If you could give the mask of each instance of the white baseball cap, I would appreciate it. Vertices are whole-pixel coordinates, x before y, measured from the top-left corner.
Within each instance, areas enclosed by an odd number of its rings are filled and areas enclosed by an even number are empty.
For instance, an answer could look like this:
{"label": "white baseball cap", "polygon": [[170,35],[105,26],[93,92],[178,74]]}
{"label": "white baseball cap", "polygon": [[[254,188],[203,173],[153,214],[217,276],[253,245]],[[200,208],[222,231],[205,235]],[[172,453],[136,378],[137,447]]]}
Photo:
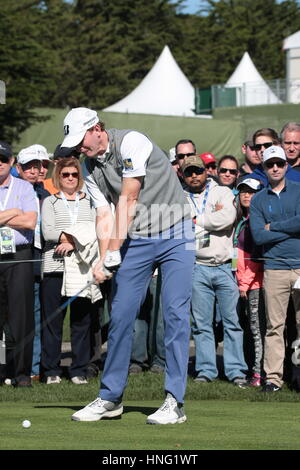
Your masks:
{"label": "white baseball cap", "polygon": [[245,179],[239,182],[237,186],[237,189],[243,185],[246,185],[252,189],[256,191],[259,189],[261,184],[259,180],[252,178],[245,178]]}
{"label": "white baseball cap", "polygon": [[281,159],[287,161],[285,153],[282,147],[281,146],[273,145],[272,145],[263,152],[263,162],[265,162],[270,159],[275,158]]}
{"label": "white baseball cap", "polygon": [[83,139],[86,132],[89,129],[99,122],[99,118],[96,111],[87,108],[82,107],[74,108],[66,115],[64,121],[64,133],[65,137],[60,147],[74,147],[78,145]]}
{"label": "white baseball cap", "polygon": [[17,158],[17,162],[20,164],[25,164],[31,161],[36,160],[42,161],[44,160],[48,160],[50,161],[49,155],[45,147],[41,145],[37,144],[35,144],[23,149],[18,153]]}

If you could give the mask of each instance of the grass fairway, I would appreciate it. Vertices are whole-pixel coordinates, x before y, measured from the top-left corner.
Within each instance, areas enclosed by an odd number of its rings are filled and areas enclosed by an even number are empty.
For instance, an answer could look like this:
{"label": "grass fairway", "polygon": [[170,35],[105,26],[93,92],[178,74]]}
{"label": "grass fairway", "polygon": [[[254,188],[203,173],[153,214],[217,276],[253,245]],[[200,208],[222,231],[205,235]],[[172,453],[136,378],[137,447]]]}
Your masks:
{"label": "grass fairway", "polygon": [[[41,405],[18,402],[12,406],[0,404],[1,440],[1,450],[189,450],[251,450],[258,449],[281,450],[300,450],[299,429],[299,414],[294,412],[300,407],[292,403],[244,403],[224,401],[208,401],[202,402],[190,401],[185,405],[189,421],[180,425],[157,426],[145,425],[146,415],[152,412],[160,403],[152,401],[145,402],[127,402],[122,419],[106,420],[89,423],[71,422],[70,415],[79,408],[78,403],[54,403]],[[30,419],[32,426],[28,429],[21,428],[23,419]]]}
{"label": "grass fairway", "polygon": [[[198,385],[189,378],[185,406],[188,422],[179,425],[153,426],[145,424],[146,416],[151,413],[163,402],[163,384],[162,377],[147,373],[129,378],[129,384],[124,397],[124,413],[121,418],[88,423],[71,422],[71,414],[96,397],[98,389],[98,380],[92,380],[88,385],[76,386],[65,380],[59,385],[51,385],[35,384],[31,389],[23,390],[3,386],[0,390],[0,450],[171,450],[175,451],[196,450],[252,450],[256,449],[283,450],[300,450],[300,413],[299,394],[285,388],[280,392],[267,396],[256,390],[241,390],[225,381],[220,381],[210,384]],[[29,419],[33,425],[28,429],[21,428],[23,419]]]}

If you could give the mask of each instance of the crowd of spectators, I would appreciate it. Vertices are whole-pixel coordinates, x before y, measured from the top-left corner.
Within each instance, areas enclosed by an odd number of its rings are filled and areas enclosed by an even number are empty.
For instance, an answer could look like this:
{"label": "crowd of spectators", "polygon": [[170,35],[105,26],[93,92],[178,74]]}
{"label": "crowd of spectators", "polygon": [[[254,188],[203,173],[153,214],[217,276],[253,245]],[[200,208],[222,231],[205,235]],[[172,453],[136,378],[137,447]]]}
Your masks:
{"label": "crowd of spectators", "polygon": [[[217,156],[207,151],[198,154],[194,142],[188,138],[179,140],[169,152],[169,159],[184,192],[196,232],[196,251],[192,285],[191,314],[191,331],[195,346],[194,382],[200,385],[223,377],[239,387],[262,387],[263,392],[278,392],[285,381],[293,383],[291,343],[300,336],[300,290],[293,287],[300,275],[300,123],[287,123],[278,135],[274,128],[259,129],[241,145],[244,162],[229,154]],[[0,334],[6,346],[6,355],[0,366],[0,384],[11,384],[17,387],[30,387],[33,381],[43,381],[46,385],[60,384],[62,375],[61,352],[64,319],[68,310],[70,319],[72,359],[68,374],[73,384],[82,385],[98,374],[102,365],[101,346],[106,339],[111,297],[111,284],[109,280],[99,284],[93,283],[93,269],[99,256],[93,195],[86,187],[78,149],[56,146],[53,156],[41,145],[36,144],[21,150],[15,160],[10,144],[0,141],[0,148]],[[129,374],[144,372],[165,373],[164,317],[161,298],[161,269],[154,266],[152,277],[135,323]],[[222,342],[223,372],[217,362],[217,345]]]}

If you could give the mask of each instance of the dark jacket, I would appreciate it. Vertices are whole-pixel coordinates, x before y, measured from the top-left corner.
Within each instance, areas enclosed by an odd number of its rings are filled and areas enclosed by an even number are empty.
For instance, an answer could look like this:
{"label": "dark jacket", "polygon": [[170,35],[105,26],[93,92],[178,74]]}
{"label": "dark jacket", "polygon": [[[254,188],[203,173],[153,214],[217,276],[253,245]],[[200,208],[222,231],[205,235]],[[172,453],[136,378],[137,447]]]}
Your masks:
{"label": "dark jacket", "polygon": [[[253,238],[255,243],[263,247],[263,255],[265,259],[265,269],[291,269],[300,268],[300,184],[286,179],[284,188],[279,195],[273,192],[269,185],[256,194],[251,200],[250,213],[250,225]],[[270,224],[270,230],[265,229],[265,224]]]}
{"label": "dark jacket", "polygon": [[[44,189],[43,183],[35,183],[33,186],[37,196],[39,200],[40,208],[40,214],[41,212],[42,201],[47,197],[51,195],[48,191]],[[41,258],[42,250],[39,249],[35,247],[33,247],[33,258],[36,259],[40,260]],[[41,269],[40,263],[36,262],[34,264],[34,272],[35,278],[39,278]],[[43,243],[43,236],[42,238],[42,245]]]}
{"label": "dark jacket", "polygon": [[[268,184],[268,179],[266,173],[265,173],[262,165],[260,165],[250,174],[245,175],[245,177],[249,178],[253,178],[259,180],[263,186],[267,186]],[[286,174],[286,179],[300,183],[300,172],[295,170],[289,165]]]}

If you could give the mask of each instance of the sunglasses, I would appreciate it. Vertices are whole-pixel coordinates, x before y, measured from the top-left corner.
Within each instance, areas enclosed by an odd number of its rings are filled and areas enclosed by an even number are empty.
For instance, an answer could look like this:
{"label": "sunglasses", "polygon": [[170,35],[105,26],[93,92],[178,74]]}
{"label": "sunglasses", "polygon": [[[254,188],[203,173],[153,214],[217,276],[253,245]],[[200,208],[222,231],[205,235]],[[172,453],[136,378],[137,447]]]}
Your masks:
{"label": "sunglasses", "polygon": [[206,165],[206,169],[216,169],[216,164],[214,163],[210,163]]}
{"label": "sunglasses", "polygon": [[268,161],[263,164],[269,169],[273,168],[275,164],[279,168],[284,168],[284,167],[286,164],[286,162],[282,160],[283,161],[278,161],[272,162]]}
{"label": "sunglasses", "polygon": [[184,159],[187,155],[187,157],[193,156],[196,154],[194,153],[178,153],[180,154],[176,154],[177,159],[182,160],[180,159]]}
{"label": "sunglasses", "polygon": [[21,166],[23,171],[30,171],[32,168],[40,170],[41,166],[39,162],[34,163],[28,162],[30,163],[22,164]]}
{"label": "sunglasses", "polygon": [[74,178],[78,178],[78,172],[63,172],[65,173],[61,173],[62,178],[69,178],[71,176]]}
{"label": "sunglasses", "polygon": [[205,170],[205,168],[193,167],[189,167],[191,168],[187,168],[184,172],[184,176],[186,177],[190,177],[194,174],[199,175],[203,174]]}
{"label": "sunglasses", "polygon": [[4,156],[0,155],[0,161],[3,163],[7,163],[5,164],[9,163],[10,159],[9,157]]}
{"label": "sunglasses", "polygon": [[256,144],[252,147],[254,147],[254,150],[258,151],[262,149],[263,146],[266,149],[272,146],[273,144],[274,146],[273,142],[266,142],[261,144]]}
{"label": "sunglasses", "polygon": [[238,174],[238,170],[236,169],[230,169],[222,167],[219,169],[219,173],[224,174],[228,172],[232,175],[236,175]]}

